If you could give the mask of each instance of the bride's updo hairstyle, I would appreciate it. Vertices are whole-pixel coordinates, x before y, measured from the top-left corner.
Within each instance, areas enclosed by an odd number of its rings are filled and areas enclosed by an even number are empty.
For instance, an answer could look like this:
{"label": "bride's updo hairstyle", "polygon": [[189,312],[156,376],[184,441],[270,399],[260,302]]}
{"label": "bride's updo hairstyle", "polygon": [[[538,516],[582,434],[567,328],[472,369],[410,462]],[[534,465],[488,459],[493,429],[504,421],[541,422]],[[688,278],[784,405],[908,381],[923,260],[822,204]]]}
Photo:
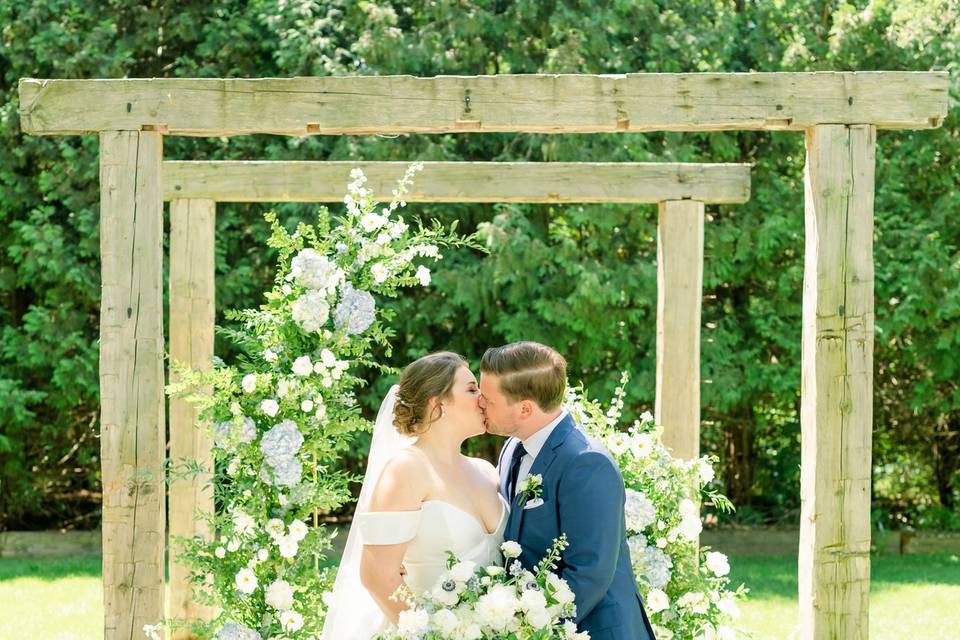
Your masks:
{"label": "bride's updo hairstyle", "polygon": [[401,373],[394,411],[394,423],[399,433],[410,436],[417,436],[426,432],[430,425],[441,417],[442,411],[438,404],[430,415],[427,415],[428,404],[431,398],[449,399],[455,379],[456,373],[461,367],[469,367],[468,363],[461,355],[451,352],[436,352],[420,358],[407,366]]}

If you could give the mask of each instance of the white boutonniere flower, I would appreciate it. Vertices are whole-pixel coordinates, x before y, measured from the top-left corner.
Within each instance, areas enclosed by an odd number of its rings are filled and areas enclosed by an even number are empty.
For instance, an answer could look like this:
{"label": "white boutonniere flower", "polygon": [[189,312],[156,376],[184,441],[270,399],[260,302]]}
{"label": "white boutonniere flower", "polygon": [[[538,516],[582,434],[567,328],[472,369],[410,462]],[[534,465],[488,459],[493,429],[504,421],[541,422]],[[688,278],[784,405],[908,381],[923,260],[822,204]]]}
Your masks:
{"label": "white boutonniere flower", "polygon": [[540,474],[529,475],[517,485],[518,492],[526,500],[531,500],[539,498],[543,490],[543,480]]}

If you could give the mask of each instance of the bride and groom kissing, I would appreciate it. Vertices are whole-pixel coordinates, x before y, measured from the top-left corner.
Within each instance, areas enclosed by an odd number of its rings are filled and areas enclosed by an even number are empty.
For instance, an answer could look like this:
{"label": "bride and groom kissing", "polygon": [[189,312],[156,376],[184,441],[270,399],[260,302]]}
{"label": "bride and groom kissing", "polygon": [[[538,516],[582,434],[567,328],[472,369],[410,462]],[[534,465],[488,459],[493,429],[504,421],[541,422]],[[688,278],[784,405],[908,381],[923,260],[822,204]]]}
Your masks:
{"label": "bride and groom kissing", "polygon": [[[619,469],[604,447],[581,429],[562,405],[566,382],[566,361],[555,349],[535,342],[519,342],[487,350],[481,361],[479,383],[465,359],[455,353],[439,352],[424,356],[407,366],[384,400],[377,417],[365,477],[332,594],[327,600],[328,611],[322,637],[326,640],[368,640],[396,624],[406,604],[390,597],[403,585],[416,594],[430,590],[447,568],[447,551],[481,566],[503,563],[500,545],[506,540],[518,544],[519,560],[526,570],[537,566],[555,539],[565,534],[569,543],[556,569],[575,594],[577,628],[596,640],[651,640],[655,638],[636,584],[626,538],[624,484]],[[507,437],[496,468],[485,460],[460,454],[464,440],[486,433]],[[536,497],[523,489],[533,483],[537,487]]]}

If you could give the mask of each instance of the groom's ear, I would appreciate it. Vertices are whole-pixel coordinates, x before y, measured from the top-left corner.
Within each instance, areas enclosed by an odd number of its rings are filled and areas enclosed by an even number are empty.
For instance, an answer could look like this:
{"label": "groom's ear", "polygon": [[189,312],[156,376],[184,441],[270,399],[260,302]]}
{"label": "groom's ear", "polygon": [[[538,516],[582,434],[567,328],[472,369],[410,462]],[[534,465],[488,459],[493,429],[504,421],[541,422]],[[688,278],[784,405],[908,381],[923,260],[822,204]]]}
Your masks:
{"label": "groom's ear", "polygon": [[528,418],[535,413],[534,412],[535,406],[532,400],[526,399],[520,401],[520,415],[522,419]]}

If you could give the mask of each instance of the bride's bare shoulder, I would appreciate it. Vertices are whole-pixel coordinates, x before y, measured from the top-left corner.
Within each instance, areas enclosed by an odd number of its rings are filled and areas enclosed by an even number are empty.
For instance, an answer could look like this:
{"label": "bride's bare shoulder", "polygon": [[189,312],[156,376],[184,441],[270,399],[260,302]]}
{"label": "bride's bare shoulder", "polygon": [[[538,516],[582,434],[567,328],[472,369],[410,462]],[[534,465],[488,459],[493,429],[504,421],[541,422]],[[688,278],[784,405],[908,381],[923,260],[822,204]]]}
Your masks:
{"label": "bride's bare shoulder", "polygon": [[499,474],[495,466],[487,460],[483,458],[466,456],[466,459],[477,469],[496,484],[499,484]]}
{"label": "bride's bare shoulder", "polygon": [[429,485],[426,460],[421,452],[407,448],[396,453],[384,466],[371,499],[371,511],[405,510],[418,508],[427,492]]}

